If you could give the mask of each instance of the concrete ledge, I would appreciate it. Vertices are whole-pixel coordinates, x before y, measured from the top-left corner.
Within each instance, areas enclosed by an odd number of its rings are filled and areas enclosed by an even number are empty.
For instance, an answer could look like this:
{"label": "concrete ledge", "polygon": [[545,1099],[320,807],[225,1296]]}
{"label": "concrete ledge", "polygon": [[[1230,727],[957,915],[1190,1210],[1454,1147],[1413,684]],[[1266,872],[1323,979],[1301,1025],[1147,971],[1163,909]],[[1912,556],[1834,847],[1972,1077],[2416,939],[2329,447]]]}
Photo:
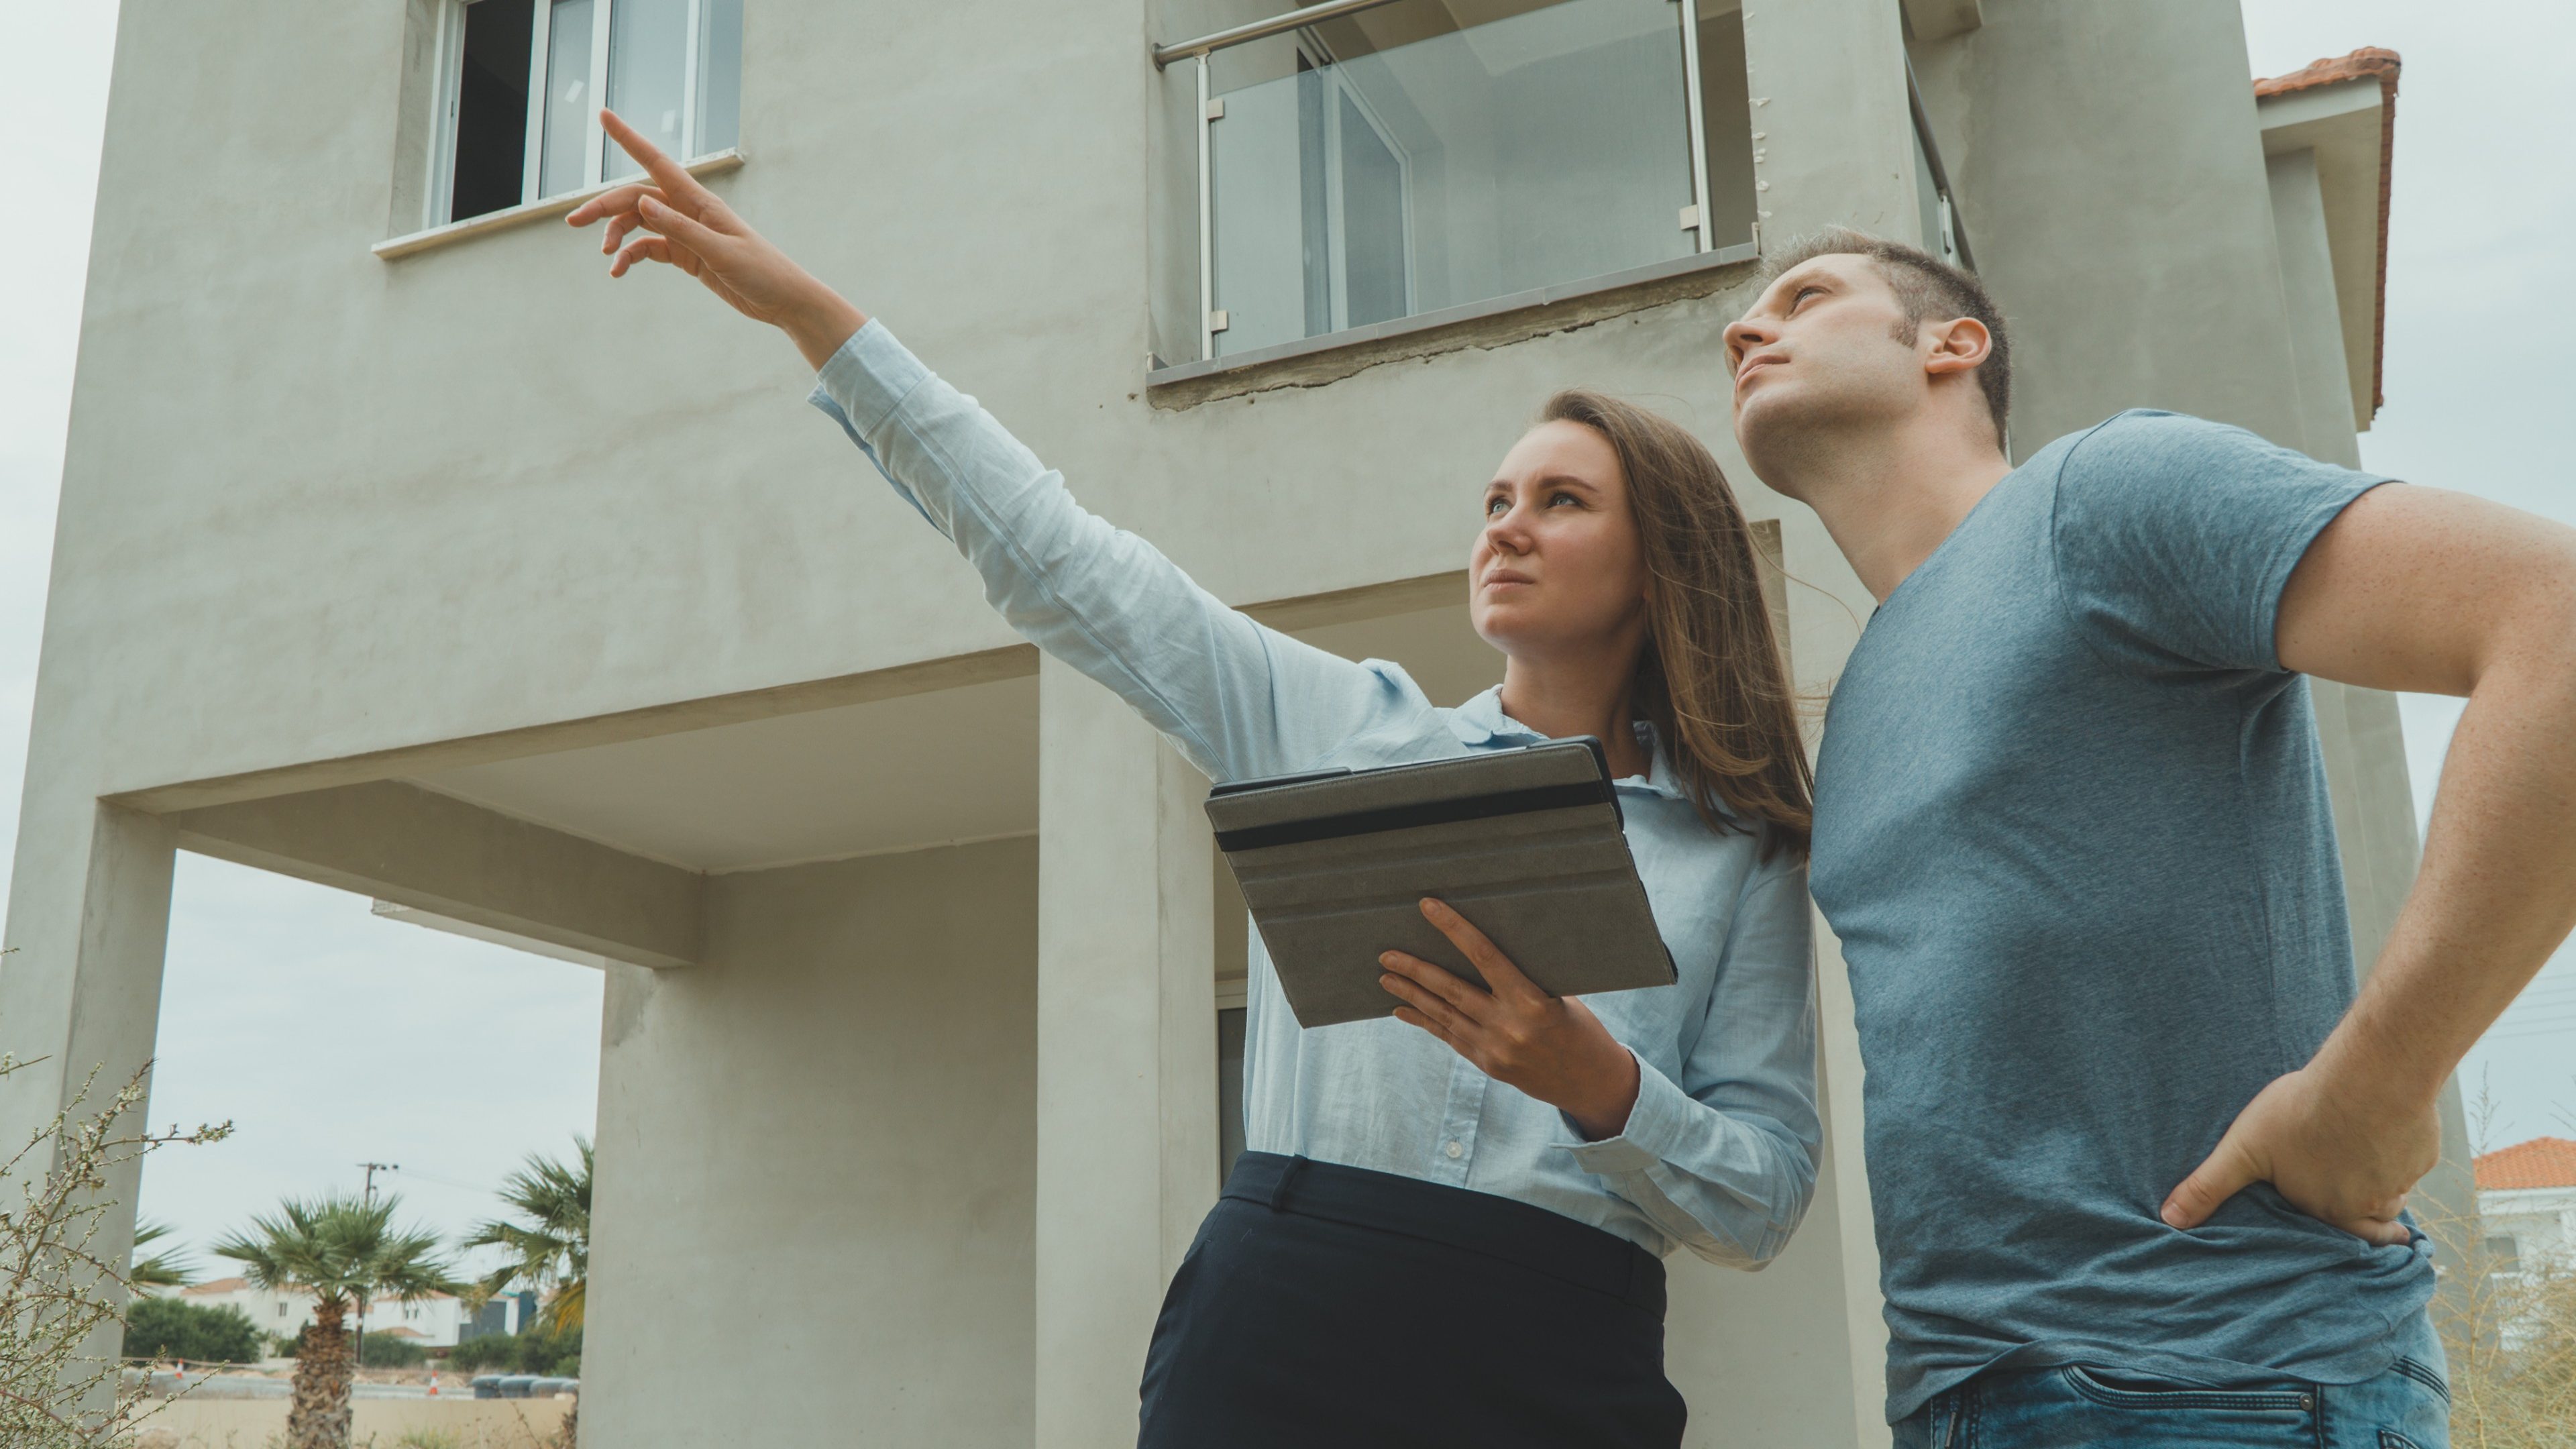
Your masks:
{"label": "concrete ledge", "polygon": [[592,955],[655,968],[691,965],[700,952],[702,876],[408,784],[382,781],[182,812],[168,818],[184,849],[372,896],[413,909]]}
{"label": "concrete ledge", "polygon": [[1148,375],[1149,396],[1154,406],[1177,410],[1208,401],[1282,387],[1319,387],[1384,363],[1469,348],[1499,346],[1722,289],[1740,279],[1740,268],[1759,262],[1758,243],[1746,243],[1708,253],[1314,337],[1239,354],[1158,368]]}
{"label": "concrete ledge", "polygon": [[[476,237],[566,215],[586,200],[631,181],[621,180],[380,241],[371,248],[374,254],[388,262]],[[701,179],[739,169],[748,159],[740,148],[731,148],[692,160],[685,167],[692,176]]]}
{"label": "concrete ledge", "polygon": [[843,676],[764,688],[195,780],[117,790],[103,797],[109,804],[161,814],[643,738],[1030,675],[1037,671],[1035,646],[1019,644]]}
{"label": "concrete ledge", "polygon": [[1380,618],[1464,603],[1467,595],[1467,574],[1464,569],[1337,590],[1246,604],[1241,611],[1268,627],[1291,633],[1366,619]]}

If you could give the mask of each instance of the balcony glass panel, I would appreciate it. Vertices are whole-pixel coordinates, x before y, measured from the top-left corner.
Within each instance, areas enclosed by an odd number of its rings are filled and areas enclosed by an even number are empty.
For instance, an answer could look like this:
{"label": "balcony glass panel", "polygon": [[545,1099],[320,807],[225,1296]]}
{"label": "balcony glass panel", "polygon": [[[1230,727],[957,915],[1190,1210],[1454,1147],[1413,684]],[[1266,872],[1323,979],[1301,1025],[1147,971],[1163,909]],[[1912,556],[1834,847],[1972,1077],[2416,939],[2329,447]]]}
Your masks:
{"label": "balcony glass panel", "polygon": [[1673,0],[1406,0],[1213,54],[1209,82],[1225,113],[1209,127],[1213,306],[1228,313],[1214,351],[1227,355],[1683,257],[1697,251],[1697,235],[1679,224],[1694,196],[1679,13]]}

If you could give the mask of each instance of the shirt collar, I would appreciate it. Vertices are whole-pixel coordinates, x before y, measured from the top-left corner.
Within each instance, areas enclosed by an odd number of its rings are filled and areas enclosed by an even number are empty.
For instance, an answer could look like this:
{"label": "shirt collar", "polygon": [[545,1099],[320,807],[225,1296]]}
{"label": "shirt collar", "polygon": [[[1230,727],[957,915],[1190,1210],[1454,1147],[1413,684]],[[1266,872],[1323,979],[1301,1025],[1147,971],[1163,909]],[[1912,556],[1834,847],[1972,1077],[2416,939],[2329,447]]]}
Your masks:
{"label": "shirt collar", "polygon": [[[1449,726],[1462,742],[1471,745],[1537,743],[1546,737],[1502,712],[1498,685],[1473,697],[1450,713]],[[1652,762],[1648,776],[1641,780],[1634,777],[1616,782],[1616,787],[1633,792],[1641,791],[1676,800],[1684,798],[1657,733],[1650,723],[1638,720],[1634,725],[1640,742],[1648,748]]]}

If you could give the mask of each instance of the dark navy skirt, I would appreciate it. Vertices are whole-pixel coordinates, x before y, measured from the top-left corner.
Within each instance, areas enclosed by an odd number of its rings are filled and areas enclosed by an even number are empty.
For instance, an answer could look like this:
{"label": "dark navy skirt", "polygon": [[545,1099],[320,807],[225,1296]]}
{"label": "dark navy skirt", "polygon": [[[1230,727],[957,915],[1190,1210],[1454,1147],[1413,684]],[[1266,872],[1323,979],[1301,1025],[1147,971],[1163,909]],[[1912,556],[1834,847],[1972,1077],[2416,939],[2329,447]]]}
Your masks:
{"label": "dark navy skirt", "polygon": [[1264,1153],[1244,1153],[1174,1278],[1157,1323],[1142,1384],[1140,1449],[1313,1449],[1317,1446],[1601,1446],[1605,1449],[1672,1449],[1681,1442],[1687,1407],[1663,1373],[1664,1270],[1658,1259],[1620,1237],[1516,1200],[1391,1174]]}

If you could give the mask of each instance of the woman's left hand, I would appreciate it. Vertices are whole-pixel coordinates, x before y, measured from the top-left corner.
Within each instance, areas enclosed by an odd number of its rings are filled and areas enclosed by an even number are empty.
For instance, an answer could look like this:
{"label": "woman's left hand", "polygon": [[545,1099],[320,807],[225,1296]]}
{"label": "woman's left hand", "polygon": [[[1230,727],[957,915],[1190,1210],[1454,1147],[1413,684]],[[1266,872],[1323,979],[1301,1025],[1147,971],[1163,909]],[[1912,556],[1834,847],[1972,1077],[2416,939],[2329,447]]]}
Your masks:
{"label": "woman's left hand", "polygon": [[1426,898],[1419,904],[1424,916],[1459,948],[1492,988],[1484,989],[1442,967],[1399,951],[1382,953],[1382,986],[1407,1004],[1394,1010],[1395,1018],[1432,1033],[1489,1076],[1559,1108],[1593,1141],[1621,1133],[1640,1089],[1637,1060],[1579,999],[1551,997],[1532,982],[1476,927],[1440,900]]}

